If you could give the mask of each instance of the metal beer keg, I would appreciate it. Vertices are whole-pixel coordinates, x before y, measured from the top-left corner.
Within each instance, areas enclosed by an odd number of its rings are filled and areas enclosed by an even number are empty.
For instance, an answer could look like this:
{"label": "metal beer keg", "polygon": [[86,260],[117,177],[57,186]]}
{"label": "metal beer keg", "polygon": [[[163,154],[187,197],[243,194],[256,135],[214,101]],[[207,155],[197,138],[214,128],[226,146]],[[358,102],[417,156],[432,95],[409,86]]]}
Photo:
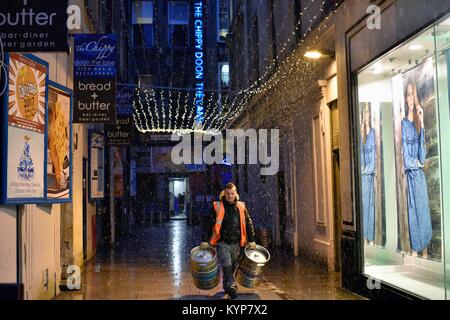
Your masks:
{"label": "metal beer keg", "polygon": [[267,248],[270,246],[270,242],[271,238],[270,235],[270,231],[268,228],[264,228],[260,230],[260,242],[263,247]]}
{"label": "metal beer keg", "polygon": [[219,275],[219,271],[217,259],[217,253],[215,249],[211,247],[205,250],[200,249],[200,247],[196,247],[191,250],[190,256],[190,260],[191,272],[195,286],[200,289],[205,290],[210,290],[214,288],[218,285],[220,280]]}
{"label": "metal beer keg", "polygon": [[247,247],[245,249],[245,254],[239,265],[237,273],[236,280],[242,285],[247,288],[253,288],[257,287],[260,283],[262,279],[262,275],[265,264],[270,260],[270,254],[263,246],[257,245],[255,250],[252,250]]}

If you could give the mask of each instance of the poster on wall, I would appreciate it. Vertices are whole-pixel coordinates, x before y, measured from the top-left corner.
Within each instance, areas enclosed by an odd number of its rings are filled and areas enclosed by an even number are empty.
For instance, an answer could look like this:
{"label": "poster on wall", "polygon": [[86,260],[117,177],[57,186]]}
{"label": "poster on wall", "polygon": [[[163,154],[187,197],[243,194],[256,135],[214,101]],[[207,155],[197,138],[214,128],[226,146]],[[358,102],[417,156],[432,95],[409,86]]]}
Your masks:
{"label": "poster on wall", "polygon": [[381,112],[379,103],[365,102],[359,104],[359,129],[358,133],[360,155],[361,195],[361,200],[363,228],[363,233],[366,244],[384,247],[386,242],[386,224],[384,196],[383,161],[382,135]]}
{"label": "poster on wall", "polygon": [[48,93],[48,121],[47,168],[47,200],[50,202],[55,202],[59,203],[71,201],[72,171],[71,143],[72,131],[71,117],[72,113],[72,93],[69,89],[50,81]]}
{"label": "poster on wall", "polygon": [[74,106],[73,123],[115,123],[115,105],[116,101],[115,97],[116,85],[116,53],[117,39],[115,34],[74,34]]}
{"label": "poster on wall", "polygon": [[397,186],[398,223],[399,227],[398,250],[424,258],[441,261],[442,252],[441,215],[440,173],[439,154],[438,122],[436,104],[436,96],[433,60],[429,58],[403,74],[393,78],[394,106],[395,156],[396,160]]}
{"label": "poster on wall", "polygon": [[110,154],[112,158],[112,173],[114,182],[113,195],[116,198],[122,198],[124,195],[124,165],[123,163],[124,159],[124,155],[122,147],[110,147]]}
{"label": "poster on wall", "polygon": [[0,36],[3,43],[3,49],[7,52],[25,52],[68,51],[67,30],[67,24],[68,16],[67,12],[68,4],[68,0],[63,0],[53,1],[50,6],[47,0],[21,0],[9,1],[4,0],[0,2]]}
{"label": "poster on wall", "polygon": [[89,135],[89,175],[88,180],[89,192],[89,201],[104,199],[105,175],[104,165],[105,153],[105,146],[104,137],[103,133],[98,132],[89,130]]}
{"label": "poster on wall", "polygon": [[48,77],[48,63],[34,56],[11,53],[4,58],[7,66],[7,91],[4,95],[3,102],[3,124],[2,163],[2,202],[10,204],[23,203],[37,203],[45,201],[46,179],[46,154],[45,150],[46,140],[47,99]]}

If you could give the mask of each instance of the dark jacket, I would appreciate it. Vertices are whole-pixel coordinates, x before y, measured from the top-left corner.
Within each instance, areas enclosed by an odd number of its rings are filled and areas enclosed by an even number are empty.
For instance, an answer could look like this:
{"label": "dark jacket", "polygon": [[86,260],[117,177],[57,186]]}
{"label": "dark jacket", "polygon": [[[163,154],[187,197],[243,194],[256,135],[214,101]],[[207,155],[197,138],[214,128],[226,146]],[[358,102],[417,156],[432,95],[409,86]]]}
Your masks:
{"label": "dark jacket", "polygon": [[[222,205],[224,205],[225,211],[220,233],[220,238],[219,242],[222,241],[228,244],[239,244],[241,236],[240,225],[240,219],[239,210],[237,206],[237,201],[231,204],[226,201],[222,201]],[[213,230],[216,220],[216,212],[213,205],[209,213],[204,221],[202,240],[204,242],[209,242],[212,236]],[[245,209],[246,230],[248,242],[255,242],[255,234],[253,224],[247,209]]]}

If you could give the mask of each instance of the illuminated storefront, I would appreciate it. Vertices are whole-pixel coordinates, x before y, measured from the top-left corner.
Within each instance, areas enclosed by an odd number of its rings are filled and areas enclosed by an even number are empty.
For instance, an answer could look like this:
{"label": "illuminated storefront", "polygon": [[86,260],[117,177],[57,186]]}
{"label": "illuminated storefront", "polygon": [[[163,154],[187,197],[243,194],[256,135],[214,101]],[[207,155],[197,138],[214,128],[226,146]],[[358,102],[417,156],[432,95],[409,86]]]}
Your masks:
{"label": "illuminated storefront", "polygon": [[[434,12],[425,9],[426,4],[414,0],[410,7],[397,1],[387,1],[380,9],[381,21],[379,30],[367,28],[366,19],[354,25],[347,34],[346,58],[348,62],[346,69],[348,88],[350,140],[352,199],[352,215],[343,216],[344,229],[342,238],[343,262],[347,267],[343,272],[343,286],[371,298],[412,297],[423,299],[450,299],[449,261],[450,257],[450,136],[449,80],[450,62],[450,5],[442,3],[433,7]],[[394,22],[387,26],[387,15]]]}
{"label": "illuminated storefront", "polygon": [[446,244],[450,239],[446,234],[445,226],[450,217],[450,198],[445,196],[450,194],[450,141],[449,86],[448,71],[450,67],[450,16],[426,29],[363,69],[357,74],[358,102],[357,109],[359,141],[360,197],[360,218],[362,222],[362,240],[364,244],[364,274],[429,299],[449,299],[446,293],[445,264],[446,258],[445,251],[450,249]]}

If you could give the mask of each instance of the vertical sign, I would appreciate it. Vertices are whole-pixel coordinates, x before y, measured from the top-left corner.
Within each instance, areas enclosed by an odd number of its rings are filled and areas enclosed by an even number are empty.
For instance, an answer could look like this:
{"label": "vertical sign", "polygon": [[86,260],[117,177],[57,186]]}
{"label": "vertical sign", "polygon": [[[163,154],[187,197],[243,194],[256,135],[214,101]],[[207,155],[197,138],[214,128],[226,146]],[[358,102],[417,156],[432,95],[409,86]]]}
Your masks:
{"label": "vertical sign", "polygon": [[72,126],[71,122],[72,106],[72,91],[54,82],[49,82],[48,105],[48,134],[47,155],[48,159],[47,166],[47,200],[58,203],[71,201],[72,173],[72,155],[71,148]]}
{"label": "vertical sign", "polygon": [[100,199],[104,199],[104,190],[105,172],[104,168],[105,150],[104,135],[101,133],[93,131],[89,131],[89,175],[88,179],[89,187],[89,201]]}
{"label": "vertical sign", "polygon": [[75,81],[74,86],[75,99],[74,108],[74,123],[114,123],[115,121],[116,55],[117,37],[113,34],[75,34],[74,71],[74,77]]}
{"label": "vertical sign", "polygon": [[107,141],[108,145],[125,146],[130,144],[131,140],[133,120],[132,117],[133,113],[133,109],[134,91],[135,86],[133,85],[118,84],[116,88],[116,111],[115,124],[110,124],[106,125]]}
{"label": "vertical sign", "polygon": [[45,150],[46,140],[48,69],[48,63],[31,55],[25,56],[16,53],[12,53],[6,56],[7,72],[8,77],[6,80],[8,91],[4,93],[3,110],[2,173],[2,203],[35,203],[45,201],[46,167],[46,154]]}
{"label": "vertical sign", "polygon": [[194,53],[195,57],[194,62],[195,60],[195,103],[196,113],[194,126],[200,129],[204,120],[204,52],[203,21],[203,0],[196,0],[194,3],[194,29],[195,49]]}

